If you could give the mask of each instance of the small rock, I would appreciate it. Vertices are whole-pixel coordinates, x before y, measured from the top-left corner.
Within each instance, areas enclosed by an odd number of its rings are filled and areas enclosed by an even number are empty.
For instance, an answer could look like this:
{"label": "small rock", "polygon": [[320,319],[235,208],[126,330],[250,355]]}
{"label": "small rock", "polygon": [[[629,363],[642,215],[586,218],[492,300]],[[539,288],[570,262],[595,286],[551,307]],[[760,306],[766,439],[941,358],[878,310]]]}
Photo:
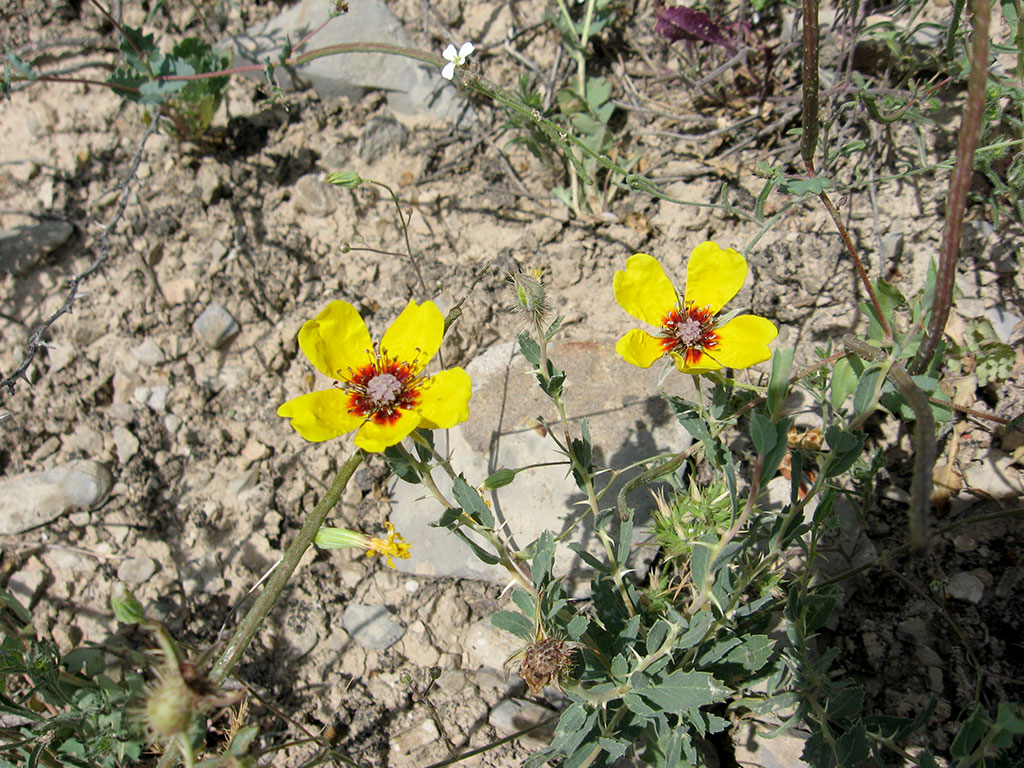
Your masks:
{"label": "small rock", "polygon": [[138,585],[146,583],[156,572],[158,568],[157,562],[151,557],[143,553],[139,553],[129,559],[122,562],[118,569],[117,575],[119,580],[129,585]]}
{"label": "small rock", "polygon": [[547,724],[521,737],[522,744],[531,748],[541,748],[548,745],[551,741],[558,718],[556,713],[537,704],[527,701],[512,699],[504,699],[489,712],[488,723],[497,730],[499,734],[505,736],[543,723]]}
{"label": "small rock", "polygon": [[970,490],[995,498],[1018,498],[1024,495],[1024,482],[1018,469],[1013,466],[1013,457],[995,449],[990,449],[976,461],[971,463],[964,472],[964,480]]}
{"label": "small rock", "polygon": [[58,451],[61,446],[61,439],[54,435],[45,440],[31,455],[31,460],[37,463],[44,460]]}
{"label": "small rock", "polygon": [[917,646],[915,649],[915,657],[919,663],[924,666],[940,666],[944,663],[941,657],[933,648],[926,646]]}
{"label": "small rock", "polygon": [[196,320],[193,325],[195,330],[209,347],[216,349],[220,347],[240,332],[240,326],[227,309],[217,303],[211,303]]}
{"label": "small rock", "polygon": [[166,386],[153,386],[145,402],[147,406],[156,413],[164,413],[166,409],[167,398],[169,394],[169,388]]}
{"label": "small rock", "polygon": [[113,478],[105,465],[91,460],[76,460],[43,472],[26,473],[0,480],[0,497],[4,500],[5,514],[0,516],[0,534],[5,535],[17,534],[46,523],[73,509],[88,509],[98,504],[105,498],[113,483]]}
{"label": "small rock", "polygon": [[193,279],[181,277],[162,282],[161,287],[164,297],[170,306],[175,306],[189,302],[195,296],[196,290],[196,284]]}
{"label": "small rock", "polygon": [[933,693],[941,693],[944,688],[942,669],[936,666],[929,666],[927,669],[927,673],[929,688]]}
{"label": "small rock", "polygon": [[900,622],[897,626],[896,631],[897,635],[912,642],[916,645],[926,645],[930,637],[930,633],[924,620],[918,617],[913,617]]}
{"label": "small rock", "polygon": [[120,464],[125,464],[138,452],[140,445],[138,438],[124,426],[118,425],[113,429],[113,438],[118,458]]}
{"label": "small rock", "polygon": [[222,182],[211,162],[205,162],[200,168],[196,175],[195,184],[199,191],[200,197],[203,202],[206,206],[210,206],[218,198],[222,188]]}
{"label": "small rock", "polygon": [[46,573],[43,566],[36,558],[32,558],[24,567],[9,577],[7,586],[23,605],[30,607],[46,581]]}
{"label": "small rock", "polygon": [[315,217],[326,217],[336,209],[336,201],[333,188],[320,180],[317,174],[307,174],[296,181],[293,197],[296,207],[301,211]]}
{"label": "small rock", "polygon": [[365,648],[373,650],[385,650],[400,640],[405,632],[404,627],[396,621],[386,607],[379,605],[372,606],[357,604],[349,604],[343,613],[343,626],[358,644]]}
{"label": "small rock", "polygon": [[977,605],[982,601],[984,590],[984,583],[974,574],[967,572],[959,572],[950,577],[946,590],[947,597]]}
{"label": "small rock", "polygon": [[12,230],[0,229],[0,272],[7,272],[18,275],[29,269],[43,256],[55,250],[69,240],[75,231],[73,225],[63,220],[44,220],[38,224],[16,228]]}
{"label": "small rock", "polygon": [[250,438],[240,453],[240,464],[242,469],[246,469],[252,464],[257,461],[263,460],[271,455],[270,448],[254,438]]}
{"label": "small rock", "polygon": [[438,739],[439,733],[433,720],[427,719],[395,736],[391,743],[391,750],[402,755],[408,754],[429,744]]}
{"label": "small rock", "polygon": [[58,372],[66,367],[74,358],[75,346],[58,342],[54,342],[46,346],[46,352],[50,365],[50,372]]}
{"label": "small rock", "polygon": [[464,668],[470,670],[482,668],[500,669],[505,660],[523,645],[523,641],[516,636],[495,627],[487,617],[475,622],[468,628],[462,641],[466,660]]}
{"label": "small rock", "polygon": [[407,144],[409,131],[390,114],[375,116],[368,124],[360,136],[356,146],[356,153],[364,163],[371,164],[388,152],[401,150]]}
{"label": "small rock", "polygon": [[753,724],[745,723],[733,733],[734,752],[736,763],[747,768],[807,768],[807,764],[801,758],[807,737],[804,733],[793,729],[772,738],[765,738]]}
{"label": "small rock", "polygon": [[130,349],[131,354],[140,362],[146,365],[155,366],[164,362],[164,354],[154,339],[149,338],[134,347]]}

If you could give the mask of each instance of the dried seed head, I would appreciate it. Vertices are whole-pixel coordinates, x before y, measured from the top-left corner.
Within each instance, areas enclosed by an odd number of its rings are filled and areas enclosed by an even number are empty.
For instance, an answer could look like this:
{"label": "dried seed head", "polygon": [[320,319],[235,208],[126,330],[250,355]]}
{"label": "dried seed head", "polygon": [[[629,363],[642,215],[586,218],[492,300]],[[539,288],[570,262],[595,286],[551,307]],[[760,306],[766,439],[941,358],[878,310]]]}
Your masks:
{"label": "dried seed head", "polygon": [[161,678],[148,689],[141,715],[142,720],[147,730],[155,740],[165,744],[178,737],[187,738],[196,712],[196,695],[180,675],[172,672]]}
{"label": "dried seed head", "polygon": [[548,684],[561,691],[560,678],[571,669],[573,662],[572,657],[577,645],[558,638],[548,637],[537,642],[526,648],[519,674],[526,682],[532,695],[539,695]]}

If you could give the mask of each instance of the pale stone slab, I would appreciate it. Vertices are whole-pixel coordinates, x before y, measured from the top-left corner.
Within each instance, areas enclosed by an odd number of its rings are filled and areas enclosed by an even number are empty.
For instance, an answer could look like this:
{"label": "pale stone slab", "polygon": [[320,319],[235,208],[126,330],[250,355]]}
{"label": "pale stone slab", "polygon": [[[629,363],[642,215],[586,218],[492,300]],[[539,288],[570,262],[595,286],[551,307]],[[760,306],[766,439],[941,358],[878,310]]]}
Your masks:
{"label": "pale stone slab", "polygon": [[[589,418],[596,467],[622,468],[657,454],[683,451],[691,442],[657,389],[661,363],[646,371],[627,364],[614,352],[614,340],[595,342],[573,341],[553,345],[550,358],[567,373],[565,396],[572,435],[578,438],[583,418]],[[557,426],[558,414],[550,400],[541,392],[526,360],[511,342],[494,346],[466,367],[475,382],[469,420],[448,432],[453,467],[475,487],[496,470],[562,460],[551,437],[544,435],[538,416]],[[391,521],[412,544],[412,559],[394,562],[400,570],[421,575],[466,577],[503,583],[509,578],[503,568],[482,564],[459,538],[446,530],[429,527],[441,516],[442,508],[421,486],[395,481]],[[586,508],[578,503],[584,499],[564,464],[534,468],[518,475],[512,484],[487,495],[497,520],[506,523],[516,548],[525,548],[545,530],[561,535],[571,520]],[[589,568],[562,544],[554,571],[579,586],[589,578]],[[606,556],[587,515],[566,540],[581,543],[601,560]],[[673,370],[665,380],[663,391],[694,400],[692,379]],[[642,522],[651,506],[650,492],[640,488],[628,497],[629,505],[640,510],[637,522]],[[651,548],[636,549],[633,566],[643,570],[655,551]],[[433,473],[440,489],[450,499],[451,483],[439,469]],[[620,478],[602,501],[603,509],[612,505],[624,479]],[[445,450],[445,433],[437,432],[434,439],[439,450]],[[634,547],[645,535],[637,530]],[[634,477],[637,470],[627,473],[625,480]]]}

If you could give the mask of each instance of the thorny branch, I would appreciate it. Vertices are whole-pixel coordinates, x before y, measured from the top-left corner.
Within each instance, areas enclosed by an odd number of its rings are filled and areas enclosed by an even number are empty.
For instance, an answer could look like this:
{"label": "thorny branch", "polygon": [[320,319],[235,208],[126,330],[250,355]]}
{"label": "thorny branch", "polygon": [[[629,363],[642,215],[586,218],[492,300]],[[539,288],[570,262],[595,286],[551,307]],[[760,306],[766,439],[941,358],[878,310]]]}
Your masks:
{"label": "thorny branch", "polygon": [[[154,120],[139,140],[128,171],[120,183],[118,204],[110,220],[102,229],[95,252],[96,257],[89,267],[79,274],[71,276],[66,282],[67,292],[63,305],[35,328],[29,336],[26,353],[21,363],[11,374],[0,380],[0,404],[14,394],[16,383],[20,379],[31,385],[27,372],[40,348],[46,345],[43,339],[57,319],[66,314],[70,314],[79,295],[79,290],[82,283],[104,267],[109,257],[111,245],[109,236],[123,217],[128,204],[130,188],[136,180],[145,145],[157,128],[158,122]],[[6,397],[2,394],[6,389]]]}

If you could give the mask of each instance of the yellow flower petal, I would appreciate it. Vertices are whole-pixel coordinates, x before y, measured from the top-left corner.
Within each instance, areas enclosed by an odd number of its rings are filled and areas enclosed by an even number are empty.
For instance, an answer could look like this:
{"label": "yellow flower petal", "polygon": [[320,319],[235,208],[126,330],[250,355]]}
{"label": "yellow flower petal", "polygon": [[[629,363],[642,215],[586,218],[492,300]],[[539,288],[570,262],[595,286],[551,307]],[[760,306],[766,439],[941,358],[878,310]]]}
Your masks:
{"label": "yellow flower petal", "polygon": [[358,312],[353,306],[343,301],[332,301],[315,319],[305,322],[298,334],[299,345],[312,364],[325,375],[340,381],[350,366],[356,368],[368,362],[367,352],[372,349],[371,339],[365,324]]}
{"label": "yellow flower petal", "polygon": [[735,296],[743,286],[747,273],[747,263],[743,256],[734,249],[723,249],[715,243],[708,241],[699,245],[692,251],[688,261],[685,291],[685,304],[702,308],[709,306],[712,315],[717,314],[725,304]]}
{"label": "yellow flower petal", "polygon": [[422,384],[419,404],[415,407],[423,419],[421,426],[428,429],[443,429],[452,427],[468,419],[469,415],[468,403],[471,396],[472,384],[470,376],[461,368],[452,368],[438,373],[430,377]]}
{"label": "yellow flower petal", "polygon": [[283,404],[276,410],[279,416],[291,419],[291,426],[305,439],[314,442],[320,442],[337,437],[357,429],[363,423],[363,417],[348,412],[349,396],[340,389],[329,389],[302,395]]}
{"label": "yellow flower petal", "polygon": [[658,261],[650,255],[639,253],[630,257],[626,263],[626,269],[615,273],[613,284],[616,301],[628,313],[639,320],[655,327],[660,326],[665,314],[678,307],[678,298],[675,290]]}
{"label": "yellow flower petal", "polygon": [[616,345],[616,352],[631,364],[643,368],[649,368],[655,361],[664,356],[665,352],[661,340],[640,329],[632,329],[620,338]]}
{"label": "yellow flower petal", "polygon": [[407,306],[384,334],[380,345],[382,353],[386,352],[391,357],[401,362],[412,363],[416,361],[416,371],[423,370],[439,349],[442,341],[444,325],[444,317],[434,303],[429,300],[418,306],[413,300]]}
{"label": "yellow flower petal", "polygon": [[775,325],[767,319],[753,315],[739,315],[724,326],[716,330],[720,344],[712,351],[713,357],[726,367],[741,369],[769,359],[772,354],[768,344],[777,337],[778,331]]}
{"label": "yellow flower petal", "polygon": [[671,354],[678,370],[681,372],[693,375],[719,370],[724,366],[715,360],[717,350],[712,350],[712,355],[703,352],[695,364],[690,364],[687,360],[686,356],[675,353]]}
{"label": "yellow flower petal", "polygon": [[356,446],[368,452],[376,453],[400,442],[421,424],[422,418],[418,412],[410,410],[399,410],[397,420],[388,424],[379,424],[372,419],[368,419],[362,426],[356,436],[355,441]]}

